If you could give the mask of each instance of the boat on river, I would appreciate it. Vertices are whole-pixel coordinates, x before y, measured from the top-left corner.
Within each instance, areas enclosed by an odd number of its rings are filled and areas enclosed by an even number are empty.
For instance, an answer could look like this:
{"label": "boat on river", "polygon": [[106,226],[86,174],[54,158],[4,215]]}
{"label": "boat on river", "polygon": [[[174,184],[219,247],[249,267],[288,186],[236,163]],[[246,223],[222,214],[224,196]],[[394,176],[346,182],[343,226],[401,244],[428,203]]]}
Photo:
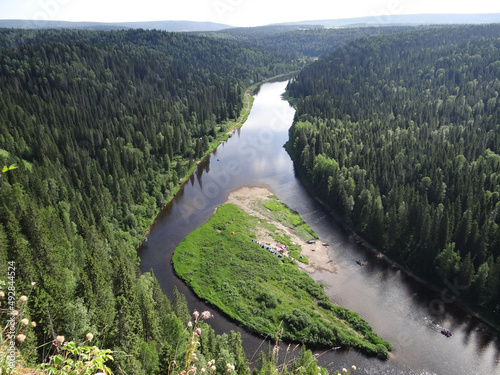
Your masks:
{"label": "boat on river", "polygon": [[447,337],[451,337],[452,335],[451,331],[445,328],[442,328],[440,332]]}

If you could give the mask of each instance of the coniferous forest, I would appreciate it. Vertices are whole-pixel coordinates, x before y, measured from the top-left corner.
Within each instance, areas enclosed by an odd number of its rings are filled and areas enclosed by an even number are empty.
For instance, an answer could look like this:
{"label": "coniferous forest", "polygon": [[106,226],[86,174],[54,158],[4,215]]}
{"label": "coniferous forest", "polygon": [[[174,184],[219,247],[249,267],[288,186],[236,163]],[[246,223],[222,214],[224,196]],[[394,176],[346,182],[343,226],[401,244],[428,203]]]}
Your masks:
{"label": "coniferous forest", "polygon": [[204,35],[216,39],[231,40],[258,46],[271,50],[277,50],[287,54],[290,58],[311,57],[315,58],[326,54],[339,47],[344,45],[350,41],[365,37],[389,33],[394,33],[416,28],[413,26],[360,27],[336,28],[324,28],[321,26],[300,26],[270,25],[266,26],[247,28],[231,28],[219,31],[209,32],[199,32],[195,34]]}
{"label": "coniferous forest", "polygon": [[296,168],[311,191],[336,210],[345,222],[370,243],[415,273],[442,285],[447,282],[458,287],[462,298],[491,315],[498,325],[500,306],[500,101],[500,27],[495,25],[424,29],[355,40],[303,69],[288,88],[288,93],[297,103],[296,120],[290,131],[289,149],[294,159]]}
{"label": "coniferous forest", "polygon": [[[303,183],[361,237],[412,272],[438,285],[448,283],[460,287],[461,299],[498,325],[500,296],[500,25],[291,30],[287,29],[231,30],[221,33],[188,34],[138,30],[109,31],[0,29],[0,169],[0,283],[11,280],[11,267],[15,267],[15,287],[23,313],[32,322],[18,344],[25,366],[33,367],[61,350],[62,336],[112,350],[114,361],[105,362],[115,374],[157,374],[180,373],[180,363],[189,369],[191,356],[198,355],[198,365],[218,373],[250,374],[239,333],[217,335],[201,317],[193,317],[182,295],[175,289],[169,301],[152,272],[141,274],[137,250],[157,212],[171,199],[192,167],[217,144],[243,109],[244,94],[250,85],[268,78],[301,70],[287,88],[287,97],[298,107],[287,147]],[[304,349],[290,370],[303,374],[325,373],[309,350]],[[254,363],[256,374],[276,373],[272,350]],[[2,328],[9,324],[5,295],[0,295]],[[307,65],[310,57],[324,56]]]}
{"label": "coniferous forest", "polygon": [[[46,359],[55,352],[50,342],[58,336],[79,340],[92,333],[98,346],[114,350],[113,369],[115,373],[142,374],[166,373],[172,360],[183,355],[188,349],[174,347],[185,332],[190,315],[181,295],[174,291],[174,301],[167,300],[153,274],[140,274],[136,249],[144,239],[143,235],[159,210],[172,195],[188,169],[212,147],[217,135],[226,133],[225,123],[240,116],[244,91],[251,83],[301,68],[298,63],[258,48],[177,33],[138,30],[109,32],[94,31],[10,30],[0,30],[0,163],[18,167],[0,174],[0,242],[1,280],[8,280],[6,264],[15,265],[15,287],[19,295],[31,293],[23,309],[36,326],[29,330],[20,347],[29,365]],[[248,370],[239,334],[218,336],[207,326],[200,339],[205,358],[225,358],[228,363],[237,364],[237,373],[246,374]]]}

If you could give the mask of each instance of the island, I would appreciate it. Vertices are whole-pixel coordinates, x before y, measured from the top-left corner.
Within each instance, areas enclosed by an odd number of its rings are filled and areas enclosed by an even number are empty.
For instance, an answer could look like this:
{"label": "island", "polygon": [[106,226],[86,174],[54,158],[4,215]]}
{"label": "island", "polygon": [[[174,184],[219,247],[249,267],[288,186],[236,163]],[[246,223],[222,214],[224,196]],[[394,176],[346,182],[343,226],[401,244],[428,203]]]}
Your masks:
{"label": "island", "polygon": [[175,250],[172,260],[176,274],[202,299],[213,305],[229,317],[254,332],[266,337],[278,338],[286,342],[296,342],[314,347],[355,348],[369,355],[387,358],[392,345],[378,336],[366,321],[357,314],[332,302],[324,293],[323,286],[315,283],[308,273],[320,268],[334,272],[335,266],[329,259],[326,248],[298,214],[279,201],[268,189],[260,187],[244,187],[230,194],[226,203],[220,206],[209,220],[186,237]]}

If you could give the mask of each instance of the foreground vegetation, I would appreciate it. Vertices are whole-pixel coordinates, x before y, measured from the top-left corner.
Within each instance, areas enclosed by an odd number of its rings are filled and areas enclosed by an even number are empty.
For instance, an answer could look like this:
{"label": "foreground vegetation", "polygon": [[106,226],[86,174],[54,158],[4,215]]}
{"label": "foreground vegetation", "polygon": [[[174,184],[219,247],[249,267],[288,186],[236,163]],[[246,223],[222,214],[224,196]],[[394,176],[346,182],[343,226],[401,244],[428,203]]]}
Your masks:
{"label": "foreground vegetation", "polygon": [[363,39],[346,45],[305,68],[288,88],[288,93],[297,103],[296,121],[291,129],[288,147],[298,172],[311,190],[341,215],[344,221],[371,243],[414,272],[440,284],[452,283],[461,287],[455,293],[491,316],[491,320],[499,326],[500,294],[500,105],[499,98],[500,46],[499,39],[500,25],[492,25],[433,28]]}
{"label": "foreground vegetation", "polygon": [[309,275],[299,270],[296,263],[289,257],[279,257],[255,242],[262,236],[262,231],[271,232],[271,238],[277,229],[265,220],[251,216],[232,204],[225,204],[219,207],[210,220],[185,238],[174,251],[173,260],[175,271],[194,291],[199,297],[205,299],[217,307],[230,317],[263,336],[276,337],[282,323],[283,331],[282,336],[284,340],[293,341],[316,346],[337,346],[354,347],[366,353],[386,358],[392,346],[376,335],[368,324],[357,314],[333,304],[324,293],[322,286],[316,284]]}

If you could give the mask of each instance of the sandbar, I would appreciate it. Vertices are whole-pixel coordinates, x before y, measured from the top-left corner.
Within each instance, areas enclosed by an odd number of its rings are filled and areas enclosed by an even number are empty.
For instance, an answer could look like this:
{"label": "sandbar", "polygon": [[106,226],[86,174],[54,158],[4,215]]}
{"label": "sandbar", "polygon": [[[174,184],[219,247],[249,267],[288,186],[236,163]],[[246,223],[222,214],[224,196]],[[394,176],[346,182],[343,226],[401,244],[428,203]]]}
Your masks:
{"label": "sandbar", "polygon": [[[309,260],[309,264],[297,262],[300,268],[309,273],[313,273],[319,270],[327,271],[332,273],[336,273],[336,269],[335,265],[328,255],[328,247],[322,245],[321,239],[317,240],[315,244],[309,244],[296,235],[294,230],[271,218],[263,213],[256,210],[256,203],[260,201],[266,201],[269,196],[274,194],[266,187],[253,187],[245,186],[231,192],[228,197],[226,203],[231,203],[236,205],[249,214],[264,219],[289,235],[292,241],[300,245],[302,249],[301,253]],[[268,234],[263,231],[259,235],[259,240],[270,243],[275,242]]]}

